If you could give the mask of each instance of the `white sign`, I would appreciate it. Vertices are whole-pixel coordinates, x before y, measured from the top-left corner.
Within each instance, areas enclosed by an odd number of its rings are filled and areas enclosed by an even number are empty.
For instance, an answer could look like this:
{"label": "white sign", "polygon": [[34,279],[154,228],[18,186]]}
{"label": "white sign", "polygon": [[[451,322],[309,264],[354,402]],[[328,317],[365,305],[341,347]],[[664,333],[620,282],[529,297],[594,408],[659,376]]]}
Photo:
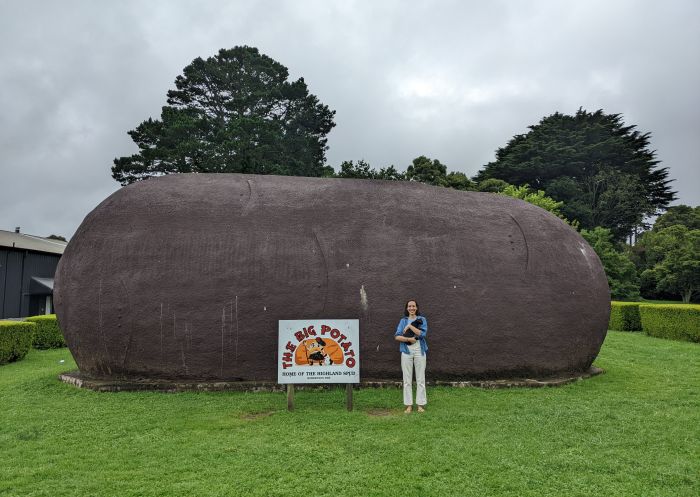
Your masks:
{"label": "white sign", "polygon": [[283,384],[333,383],[360,383],[359,332],[359,320],[319,319],[309,320],[279,320],[278,357],[278,383]]}

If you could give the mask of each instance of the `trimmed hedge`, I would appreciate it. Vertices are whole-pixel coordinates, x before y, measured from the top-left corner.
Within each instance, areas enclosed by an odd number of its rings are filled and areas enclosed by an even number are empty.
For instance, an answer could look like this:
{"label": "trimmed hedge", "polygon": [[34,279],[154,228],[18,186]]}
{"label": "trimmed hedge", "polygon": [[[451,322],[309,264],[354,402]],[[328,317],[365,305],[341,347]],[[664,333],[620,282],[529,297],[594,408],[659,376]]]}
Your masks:
{"label": "trimmed hedge", "polygon": [[610,319],[608,328],[612,330],[621,331],[642,331],[642,326],[639,309],[640,305],[638,302],[623,302],[611,301],[611,308]]}
{"label": "trimmed hedge", "polygon": [[48,349],[65,347],[66,345],[63,335],[61,331],[55,314],[43,315],[28,317],[26,321],[36,324],[35,336],[33,346],[37,349]]}
{"label": "trimmed hedge", "polygon": [[700,342],[700,305],[686,304],[646,304],[639,307],[641,317],[642,327],[645,333],[651,336],[694,342]]}
{"label": "trimmed hedge", "polygon": [[11,321],[0,321],[0,365],[20,360],[24,358],[30,349],[32,345],[33,336],[36,325],[32,323]]}

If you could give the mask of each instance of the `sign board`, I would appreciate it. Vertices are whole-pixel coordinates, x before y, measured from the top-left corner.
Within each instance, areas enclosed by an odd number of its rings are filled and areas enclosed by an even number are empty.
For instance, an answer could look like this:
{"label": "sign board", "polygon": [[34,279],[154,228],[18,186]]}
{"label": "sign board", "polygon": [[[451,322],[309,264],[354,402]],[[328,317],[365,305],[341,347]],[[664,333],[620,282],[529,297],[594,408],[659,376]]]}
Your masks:
{"label": "sign board", "polygon": [[309,320],[279,320],[278,357],[278,383],[283,384],[360,383],[359,331],[359,320],[323,319],[311,319]]}

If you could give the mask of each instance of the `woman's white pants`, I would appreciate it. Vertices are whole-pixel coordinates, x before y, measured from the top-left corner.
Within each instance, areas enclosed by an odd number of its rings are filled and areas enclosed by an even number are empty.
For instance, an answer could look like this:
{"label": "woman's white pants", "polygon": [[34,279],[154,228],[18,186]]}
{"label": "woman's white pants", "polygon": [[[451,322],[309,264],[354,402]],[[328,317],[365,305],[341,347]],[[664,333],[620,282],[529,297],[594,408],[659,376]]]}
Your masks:
{"label": "woman's white pants", "polygon": [[417,387],[416,394],[416,404],[422,406],[427,404],[425,378],[426,361],[427,355],[422,355],[420,350],[410,351],[410,354],[400,353],[401,357],[401,364],[403,375],[403,399],[404,405],[409,406],[413,405],[412,383],[414,367],[416,378]]}

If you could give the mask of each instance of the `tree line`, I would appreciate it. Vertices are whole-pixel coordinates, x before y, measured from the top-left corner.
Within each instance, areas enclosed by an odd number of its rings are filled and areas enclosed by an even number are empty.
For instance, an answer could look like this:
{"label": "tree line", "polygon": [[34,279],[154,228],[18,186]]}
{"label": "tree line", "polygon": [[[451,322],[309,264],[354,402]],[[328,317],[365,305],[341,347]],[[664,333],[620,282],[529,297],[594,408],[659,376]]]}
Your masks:
{"label": "tree line", "polygon": [[[668,206],[676,199],[667,167],[662,167],[650,145],[651,135],[625,124],[621,115],[580,109],[573,115],[554,113],[513,138],[495,152],[495,160],[482,166],[474,177],[449,169],[438,160],[419,155],[403,171],[390,164],[377,170],[363,159],[343,161],[337,171],[326,163],[327,136],[334,126],[335,112],[310,93],[303,77],[290,82],[288,68],[252,47],[240,46],[222,50],[208,59],[196,58],[177,78],[158,119],[149,118],[128,133],[139,148],[137,154],[113,159],[112,176],[123,185],[165,174],[220,172],[414,181],[457,190],[491,192],[513,196],[543,207],[566,221],[580,231],[597,252],[605,267],[614,299],[631,299],[680,295],[686,303],[700,287],[700,229],[695,221],[699,208]],[[633,247],[623,242],[636,235],[638,241]],[[652,226],[648,220],[666,211]]]}

